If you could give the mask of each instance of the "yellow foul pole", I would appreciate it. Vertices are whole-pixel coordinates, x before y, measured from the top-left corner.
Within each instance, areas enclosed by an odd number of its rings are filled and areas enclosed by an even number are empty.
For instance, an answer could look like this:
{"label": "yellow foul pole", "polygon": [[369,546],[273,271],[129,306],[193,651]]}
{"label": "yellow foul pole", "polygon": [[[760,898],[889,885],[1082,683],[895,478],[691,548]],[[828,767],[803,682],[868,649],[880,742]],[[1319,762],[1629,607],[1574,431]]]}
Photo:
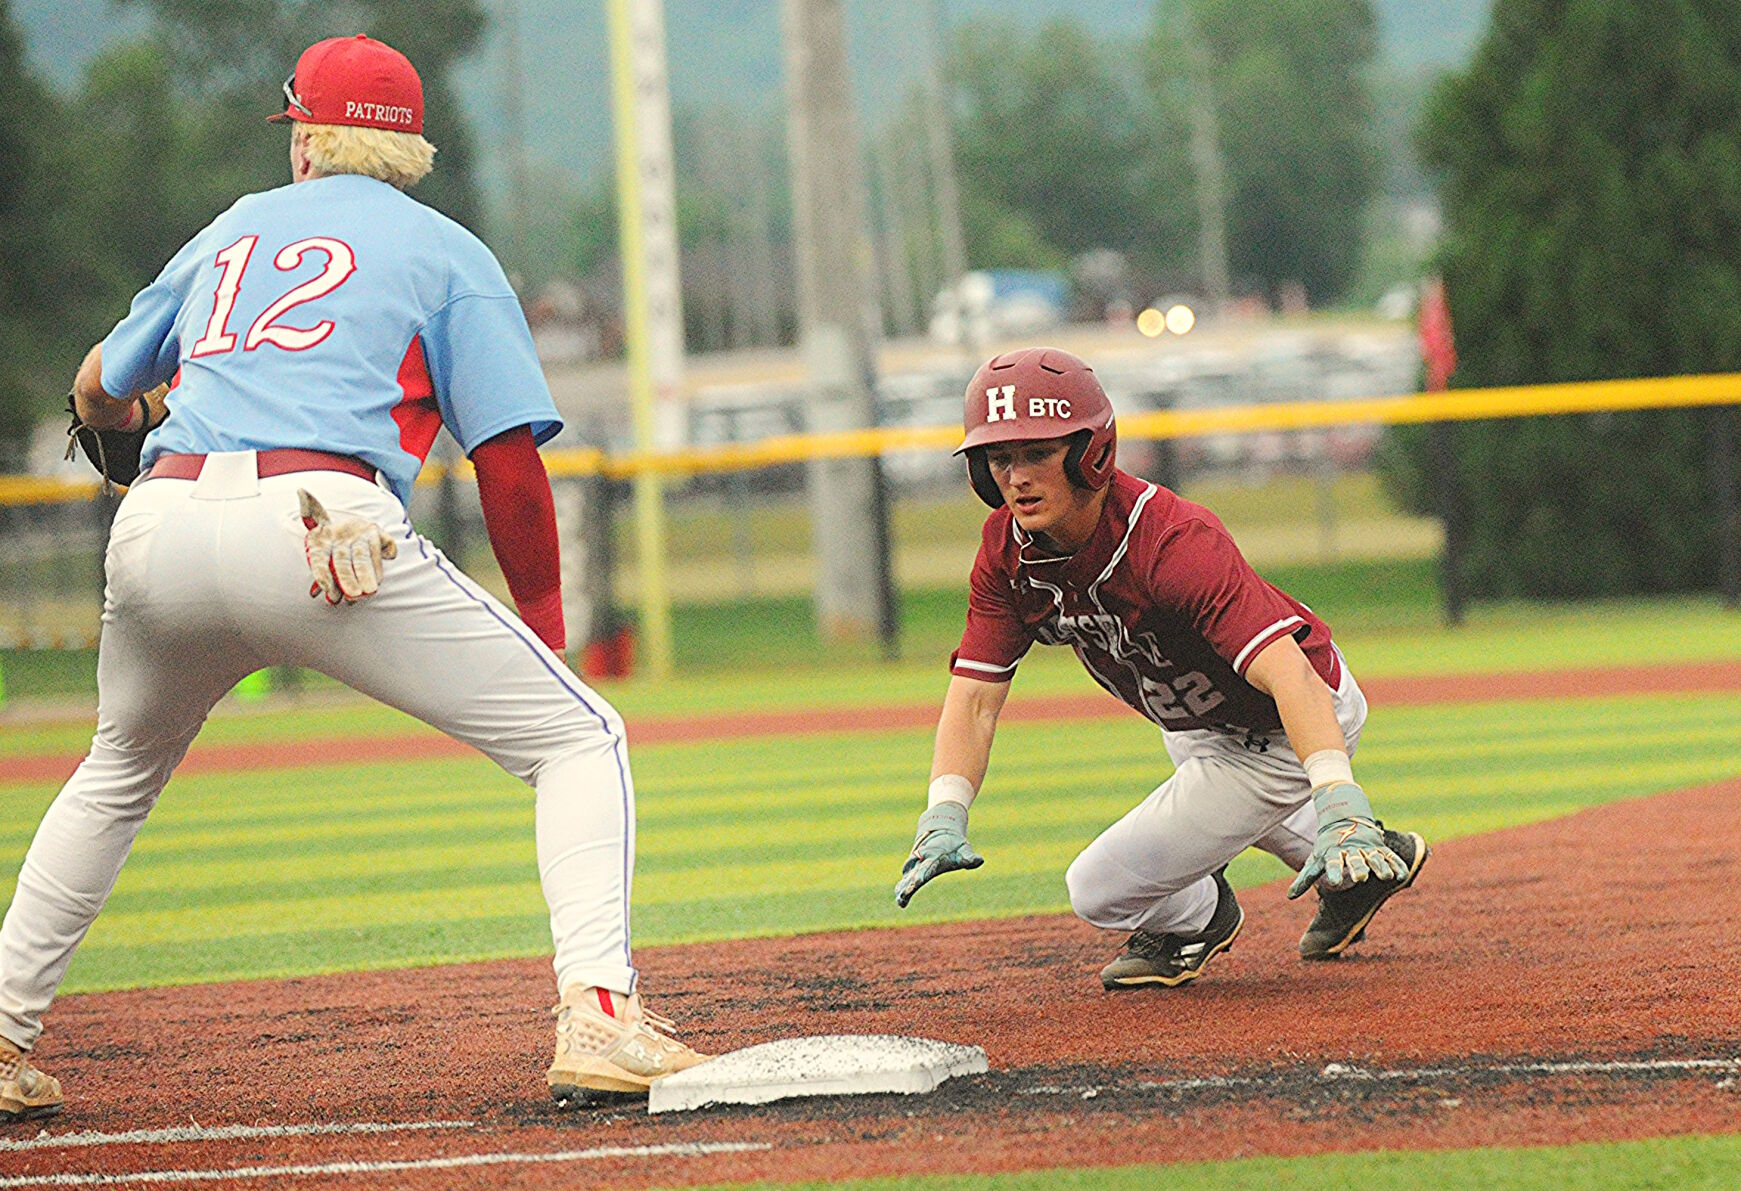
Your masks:
{"label": "yellow foul pole", "polygon": [[[674,194],[658,193],[661,177],[670,186],[668,104],[665,92],[663,31],[659,0],[606,0],[610,45],[618,191],[619,245],[622,273],[628,383],[638,452],[653,452],[661,446],[656,404],[663,386],[667,400],[674,398],[680,361],[669,361],[670,327],[655,324],[649,288],[672,289],[664,271],[675,272]],[[659,679],[672,672],[673,653],[661,475],[651,469],[637,473],[634,483],[639,568],[641,645],[648,672]],[[667,300],[659,304],[663,322],[676,318],[677,353],[681,353],[681,313]],[[651,160],[662,144],[667,161]],[[653,154],[648,153],[649,132],[653,132]],[[658,110],[647,111],[649,98]]]}

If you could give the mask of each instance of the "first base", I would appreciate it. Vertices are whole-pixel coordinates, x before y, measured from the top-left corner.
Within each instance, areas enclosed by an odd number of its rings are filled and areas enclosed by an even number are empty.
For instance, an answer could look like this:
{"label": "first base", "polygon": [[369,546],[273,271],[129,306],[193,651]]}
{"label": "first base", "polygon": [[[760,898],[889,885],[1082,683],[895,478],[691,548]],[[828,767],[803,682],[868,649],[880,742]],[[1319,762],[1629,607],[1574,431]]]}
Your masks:
{"label": "first base", "polygon": [[929,1092],[951,1076],[984,1073],[989,1069],[983,1048],[921,1038],[889,1035],[824,1035],[779,1040],[730,1052],[652,1083],[649,1096],[649,1113],[694,1109],[713,1104],[755,1104],[802,1096]]}

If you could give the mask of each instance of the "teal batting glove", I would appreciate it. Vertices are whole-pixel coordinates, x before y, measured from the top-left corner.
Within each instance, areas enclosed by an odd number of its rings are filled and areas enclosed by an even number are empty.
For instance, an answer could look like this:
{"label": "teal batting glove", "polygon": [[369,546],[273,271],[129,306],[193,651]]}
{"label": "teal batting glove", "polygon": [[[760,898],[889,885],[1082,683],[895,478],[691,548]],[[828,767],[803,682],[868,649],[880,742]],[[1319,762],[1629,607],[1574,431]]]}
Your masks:
{"label": "teal batting glove", "polygon": [[966,807],[957,802],[945,801],[929,809],[920,816],[913,848],[902,869],[902,875],[895,888],[895,903],[904,909],[918,890],[932,879],[946,872],[976,869],[984,863],[984,858],[975,852],[966,839],[968,812]]}
{"label": "teal batting glove", "polygon": [[1326,888],[1338,891],[1370,878],[1384,881],[1400,879],[1408,868],[1385,844],[1381,827],[1374,820],[1368,799],[1359,785],[1350,781],[1336,781],[1312,791],[1319,827],[1312,854],[1288,890],[1289,898],[1298,898],[1321,877]]}

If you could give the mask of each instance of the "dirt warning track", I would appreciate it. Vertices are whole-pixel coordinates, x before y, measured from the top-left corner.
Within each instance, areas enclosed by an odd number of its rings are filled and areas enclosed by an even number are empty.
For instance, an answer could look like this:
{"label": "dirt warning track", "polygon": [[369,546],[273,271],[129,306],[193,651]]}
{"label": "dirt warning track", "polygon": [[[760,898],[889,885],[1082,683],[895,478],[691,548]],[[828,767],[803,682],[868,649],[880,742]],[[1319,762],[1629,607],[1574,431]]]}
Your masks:
{"label": "dirt warning track", "polygon": [[1741,882],[1741,778],[1706,787],[1589,810],[1559,821],[1439,844],[1417,887],[1391,902],[1350,960],[1305,966],[1293,952],[1310,907],[1285,901],[1280,883],[1241,892],[1248,923],[1236,947],[1188,989],[1102,994],[1095,974],[1121,940],[1058,916],[664,948],[641,953],[646,990],[701,1048],[716,1051],[797,1034],[894,1032],[984,1045],[993,1070],[922,1096],[807,1101],[652,1117],[631,1109],[557,1113],[540,1085],[550,1037],[548,965],[532,961],[69,997],[55,1007],[38,1059],[68,1086],[69,1110],[40,1137],[33,1125],[0,1133],[0,1187],[77,1185],[95,1177],[251,1185],[295,1177],[295,1187],[544,1187],[556,1182],[630,1186],[1111,1165],[1354,1149],[1536,1144],[1734,1130],[1741,1119],[1741,931],[1731,901]]}

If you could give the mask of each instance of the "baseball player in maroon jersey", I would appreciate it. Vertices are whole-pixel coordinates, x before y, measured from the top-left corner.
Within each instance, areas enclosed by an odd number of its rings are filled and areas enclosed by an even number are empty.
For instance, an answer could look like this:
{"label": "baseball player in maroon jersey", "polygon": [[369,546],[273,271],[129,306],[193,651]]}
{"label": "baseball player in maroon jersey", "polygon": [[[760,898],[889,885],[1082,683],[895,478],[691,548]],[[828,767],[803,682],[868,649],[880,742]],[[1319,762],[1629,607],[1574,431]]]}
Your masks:
{"label": "baseball player in maroon jersey", "polygon": [[1132,931],[1125,949],[1101,974],[1107,990],[1188,983],[1238,936],[1244,916],[1223,869],[1249,845],[1273,853],[1298,872],[1289,897],[1318,886],[1319,907],[1298,948],[1305,960],[1332,959],[1356,942],[1385,900],[1413,883],[1429,853],[1421,835],[1384,829],[1352,774],[1350,758],[1365,719],[1367,703],[1323,621],[1305,606],[1256,575],[1214,513],[1164,488],[1116,469],[1114,411],[1088,364],[1060,349],[1032,348],[994,357],[975,374],[966,396],[964,444],[973,489],[992,508],[972,574],[967,622],[939,722],[926,809],[895,893],[903,908],[922,885],[943,873],[984,863],[966,839],[968,811],[985,777],[997,720],[1018,663],[1033,643],[1070,645],[1097,683],[1160,726],[1176,772],[1079,855],[1065,874],[1073,910],[1098,927]]}

